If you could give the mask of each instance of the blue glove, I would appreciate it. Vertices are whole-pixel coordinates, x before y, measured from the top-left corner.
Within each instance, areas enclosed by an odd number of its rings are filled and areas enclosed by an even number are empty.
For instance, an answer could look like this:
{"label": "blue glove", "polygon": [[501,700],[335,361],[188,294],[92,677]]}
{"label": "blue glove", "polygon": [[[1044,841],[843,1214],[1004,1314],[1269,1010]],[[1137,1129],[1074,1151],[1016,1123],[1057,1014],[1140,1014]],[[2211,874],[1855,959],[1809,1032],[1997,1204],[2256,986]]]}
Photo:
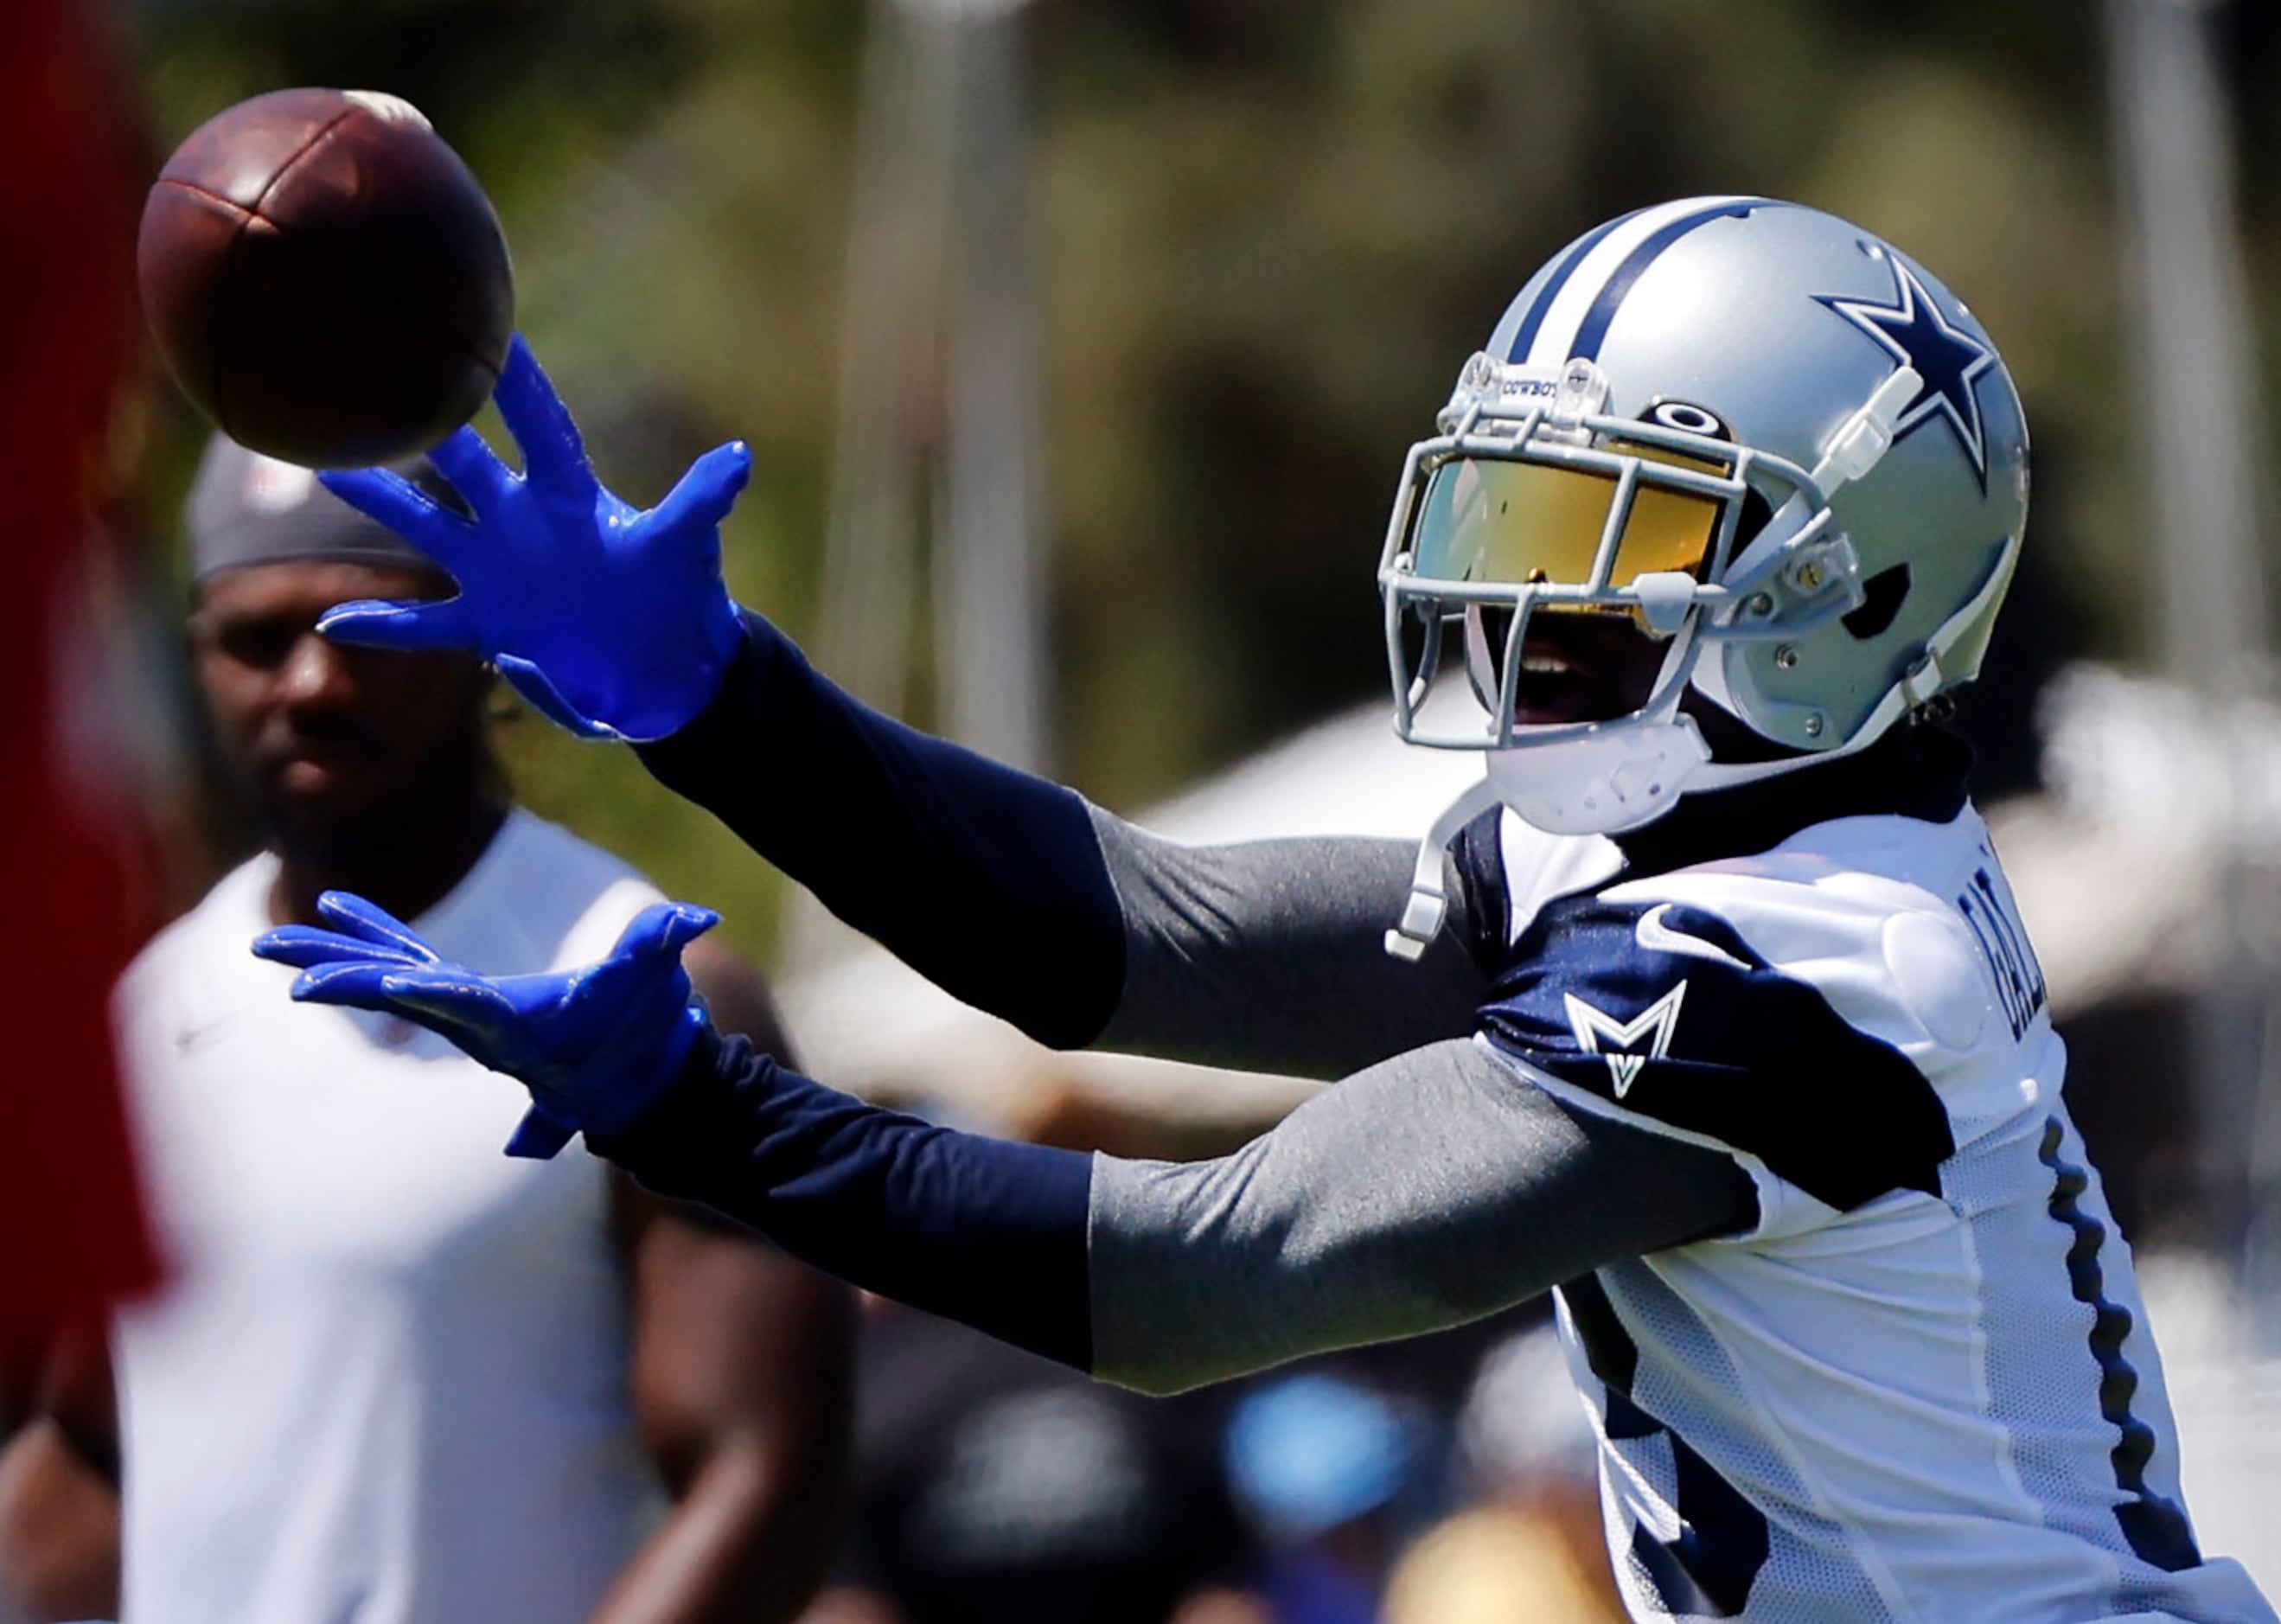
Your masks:
{"label": "blue glove", "polygon": [[736,441],[705,454],[654,509],[640,512],[601,487],[591,468],[576,426],[518,334],[494,397],[524,457],[524,472],[511,473],[471,428],[462,428],[429,454],[475,514],[472,522],[435,503],[401,476],[382,468],[321,475],[334,494],[400,535],[455,578],[460,595],[441,602],[353,601],[335,607],[320,621],[320,630],[342,641],[401,649],[476,648],[543,713],[579,735],[652,741],[678,731],[710,701],[738,646],[743,627],[722,578],[719,526],[750,476],[749,448]]}
{"label": "blue glove", "polygon": [[681,950],[718,921],[715,912],[686,903],[653,903],[629,924],[608,956],[569,971],[489,977],[444,961],[410,928],[360,897],[329,891],[319,898],[319,911],[337,931],[291,924],[266,932],[252,944],[256,955],[302,970],[290,992],[296,1001],[356,1007],[399,1016],[438,1032],[483,1064],[525,1082],[536,1102],[506,1147],[507,1154],[545,1159],[556,1154],[576,1131],[607,1135],[628,1127],[669,1087],[707,1020],[680,961]]}

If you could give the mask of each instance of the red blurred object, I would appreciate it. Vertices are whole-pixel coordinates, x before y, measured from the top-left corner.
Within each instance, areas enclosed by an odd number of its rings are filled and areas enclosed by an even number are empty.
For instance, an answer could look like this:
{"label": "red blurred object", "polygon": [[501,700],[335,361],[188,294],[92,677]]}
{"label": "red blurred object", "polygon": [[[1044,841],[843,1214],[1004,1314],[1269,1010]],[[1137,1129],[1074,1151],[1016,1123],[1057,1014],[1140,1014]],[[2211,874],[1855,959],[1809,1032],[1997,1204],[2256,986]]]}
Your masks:
{"label": "red blurred object", "polygon": [[31,251],[0,255],[0,308],[38,316],[16,321],[0,353],[0,452],[8,511],[0,545],[17,629],[0,639],[0,898],[4,898],[8,959],[0,968],[0,1340],[19,1342],[152,1284],[156,1273],[115,1073],[106,1013],[109,988],[134,947],[124,847],[113,824],[125,812],[67,761],[58,720],[70,699],[61,677],[89,630],[69,607],[84,602],[86,575],[100,560],[96,514],[115,399],[132,352],[132,208],[110,79],[89,15],[72,0],[10,0],[0,11],[0,151],[38,158],[0,166],[0,219],[41,222]]}

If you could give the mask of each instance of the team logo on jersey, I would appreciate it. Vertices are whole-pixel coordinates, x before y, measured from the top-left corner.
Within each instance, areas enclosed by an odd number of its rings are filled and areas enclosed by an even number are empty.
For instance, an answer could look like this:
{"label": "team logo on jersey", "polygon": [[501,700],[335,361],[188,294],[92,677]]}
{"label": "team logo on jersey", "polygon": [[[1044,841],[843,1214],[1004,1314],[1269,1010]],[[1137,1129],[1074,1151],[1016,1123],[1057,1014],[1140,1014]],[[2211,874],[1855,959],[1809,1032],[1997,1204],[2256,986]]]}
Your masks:
{"label": "team logo on jersey", "polygon": [[1584,1053],[1602,1057],[1609,1067],[1616,1099],[1624,1098],[1647,1061],[1667,1058],[1688,984],[1684,978],[1627,1024],[1567,993],[1563,995],[1572,1031]]}

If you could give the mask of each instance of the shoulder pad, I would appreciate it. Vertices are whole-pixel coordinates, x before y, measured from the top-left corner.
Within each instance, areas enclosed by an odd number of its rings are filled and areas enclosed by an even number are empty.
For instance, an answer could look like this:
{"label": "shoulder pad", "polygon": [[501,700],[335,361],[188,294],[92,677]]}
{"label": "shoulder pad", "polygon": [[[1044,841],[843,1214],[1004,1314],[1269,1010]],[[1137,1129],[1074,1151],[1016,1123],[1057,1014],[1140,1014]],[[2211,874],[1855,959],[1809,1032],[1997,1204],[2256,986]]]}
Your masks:
{"label": "shoulder pad", "polygon": [[1850,1023],[1815,985],[1778,969],[1719,912],[1670,898],[1616,901],[1603,893],[1548,903],[1517,942],[1481,1012],[1482,1030],[1495,1044],[1556,1079],[1647,1120],[1756,1156],[1771,1172],[1835,1209],[1850,1210],[1898,1188],[1939,1195],[1938,1167],[1955,1152],[1949,1117],[1932,1083],[1898,1047]]}

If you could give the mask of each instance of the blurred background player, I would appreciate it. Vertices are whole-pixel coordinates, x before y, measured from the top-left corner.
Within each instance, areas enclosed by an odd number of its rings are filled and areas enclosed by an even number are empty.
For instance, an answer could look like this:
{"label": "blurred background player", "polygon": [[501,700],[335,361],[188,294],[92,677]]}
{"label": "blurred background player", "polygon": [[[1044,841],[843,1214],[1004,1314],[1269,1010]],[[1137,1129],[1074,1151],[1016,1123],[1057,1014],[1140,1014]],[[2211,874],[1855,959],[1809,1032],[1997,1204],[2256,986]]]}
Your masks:
{"label": "blurred background player", "polygon": [[[747,1235],[650,1199],[592,1158],[518,1162],[497,1154],[521,1111],[521,1091],[406,1023],[290,1007],[283,971],[244,962],[242,940],[270,922],[310,919],[321,889],[355,884],[468,950],[536,969],[592,955],[655,893],[626,864],[516,808],[486,739],[491,676],[464,654],[375,655],[328,644],[313,628],[325,608],[375,592],[433,593],[443,581],[406,547],[322,491],[307,472],[214,441],[189,501],[193,657],[221,760],[268,844],[146,948],[120,985],[116,1014],[175,1288],[116,1326],[117,1418],[97,1342],[12,1450],[0,1505],[0,1548],[32,1605],[72,1619],[123,1603],[132,1621],[467,1621],[786,1620],[800,1613],[828,1561],[842,1500],[853,1318],[841,1290]],[[694,966],[718,1018],[781,1054],[785,1042],[758,976],[725,950]]]}

